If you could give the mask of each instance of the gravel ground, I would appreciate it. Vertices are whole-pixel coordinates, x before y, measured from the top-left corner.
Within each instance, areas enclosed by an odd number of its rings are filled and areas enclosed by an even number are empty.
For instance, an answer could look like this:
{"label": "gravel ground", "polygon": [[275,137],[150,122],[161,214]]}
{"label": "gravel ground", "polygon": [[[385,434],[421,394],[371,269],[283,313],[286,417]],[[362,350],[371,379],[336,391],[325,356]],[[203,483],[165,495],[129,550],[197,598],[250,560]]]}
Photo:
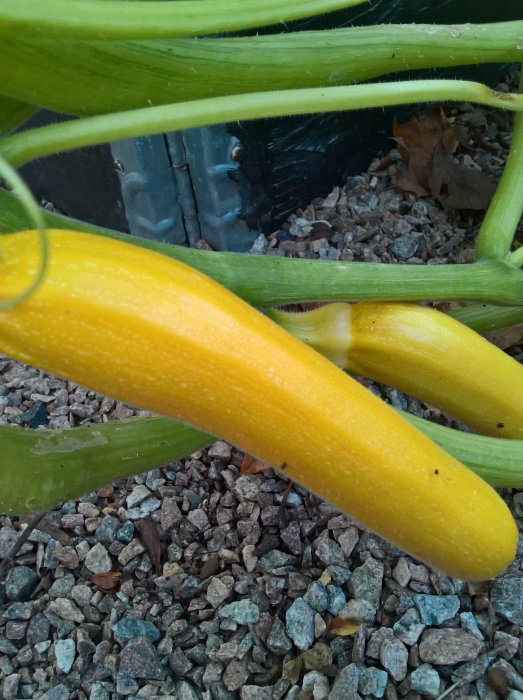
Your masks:
{"label": "gravel ground", "polygon": [[[48,513],[20,551],[0,591],[0,697],[5,698],[43,698],[47,700],[163,697],[184,700],[324,700],[454,698],[523,700],[522,632],[523,628],[523,551],[502,578],[470,585],[431,570],[361,528],[350,519],[294,484],[285,500],[287,481],[271,471],[241,475],[242,452],[221,441],[210,448],[158,470],[99,489]],[[448,213],[431,198],[417,199],[394,186],[399,164],[393,154],[295,214],[281,230],[257,239],[252,253],[340,260],[359,260],[429,264],[470,261],[480,216],[472,213]],[[0,357],[0,423],[61,428],[124,418],[138,413],[132,407]],[[472,148],[458,156],[462,163],[498,177],[510,137],[510,120],[497,113],[487,113],[487,123],[471,130]],[[368,387],[394,405],[454,426],[455,422],[398,392],[366,381]],[[0,558],[5,557],[26,521],[0,516]],[[344,616],[362,622],[354,636],[337,636],[329,630],[334,616]],[[502,492],[522,528],[523,524],[523,492]],[[108,591],[104,572],[122,572],[116,587]],[[456,112],[465,121],[478,112],[465,104]]]}

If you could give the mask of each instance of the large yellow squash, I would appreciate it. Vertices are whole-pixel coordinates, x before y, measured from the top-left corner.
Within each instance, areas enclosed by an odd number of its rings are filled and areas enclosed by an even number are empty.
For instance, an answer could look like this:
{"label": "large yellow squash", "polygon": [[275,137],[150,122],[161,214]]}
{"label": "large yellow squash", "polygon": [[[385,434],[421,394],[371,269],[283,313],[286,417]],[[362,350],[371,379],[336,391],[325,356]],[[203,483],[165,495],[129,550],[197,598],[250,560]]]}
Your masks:
{"label": "large yellow squash", "polygon": [[[29,299],[11,310],[0,312],[0,352],[118,398],[181,420],[222,437],[266,461],[403,549],[451,575],[470,580],[489,578],[503,571],[515,554],[517,531],[509,511],[495,491],[341,370],[215,282],[179,262],[132,245],[90,234],[50,230],[50,264],[44,282]],[[38,269],[38,246],[35,232],[23,232],[0,237],[0,299],[7,300],[27,286]]]}

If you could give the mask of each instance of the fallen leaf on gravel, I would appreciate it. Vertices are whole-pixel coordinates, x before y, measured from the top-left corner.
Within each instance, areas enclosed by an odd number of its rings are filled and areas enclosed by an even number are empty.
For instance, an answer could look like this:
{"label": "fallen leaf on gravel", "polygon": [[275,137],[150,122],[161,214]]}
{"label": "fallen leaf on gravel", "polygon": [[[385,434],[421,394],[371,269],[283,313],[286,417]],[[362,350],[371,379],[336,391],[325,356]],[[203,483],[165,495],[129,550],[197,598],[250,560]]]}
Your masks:
{"label": "fallen leaf on gravel", "polygon": [[458,209],[485,210],[488,206],[495,191],[495,184],[483,173],[464,166],[448,155],[443,145],[440,141],[435,148],[428,172],[428,180],[431,194],[438,199],[446,209]]}
{"label": "fallen leaf on gravel", "polygon": [[339,617],[334,617],[331,622],[330,628],[330,632],[339,636],[348,636],[356,633],[359,629],[362,623],[358,621],[351,618]]}
{"label": "fallen leaf on gravel", "polygon": [[112,571],[103,573],[99,574],[92,574],[90,577],[91,582],[93,582],[96,586],[102,590],[107,591],[114,589],[118,584],[121,576],[121,572]]}
{"label": "fallen leaf on gravel", "polygon": [[418,196],[428,196],[431,192],[429,181],[430,164],[437,144],[441,143],[446,154],[453,154],[458,144],[458,141],[449,122],[446,117],[441,106],[434,106],[421,116],[415,116],[408,122],[402,124],[395,121],[393,127],[393,135],[397,143],[397,147],[405,163],[405,167],[397,183],[401,189],[413,192]]}
{"label": "fallen leaf on gravel", "polygon": [[250,455],[246,454],[243,458],[240,470],[241,475],[250,474],[255,474],[259,472],[267,470],[273,467],[269,464]]}
{"label": "fallen leaf on gravel", "polygon": [[151,519],[141,519],[134,522],[138,531],[139,537],[152,563],[156,573],[161,573],[161,547],[159,535],[156,525]]}
{"label": "fallen leaf on gravel", "polygon": [[514,326],[495,330],[485,333],[485,337],[492,343],[501,349],[504,350],[519,344],[523,338],[523,324],[519,324]]}

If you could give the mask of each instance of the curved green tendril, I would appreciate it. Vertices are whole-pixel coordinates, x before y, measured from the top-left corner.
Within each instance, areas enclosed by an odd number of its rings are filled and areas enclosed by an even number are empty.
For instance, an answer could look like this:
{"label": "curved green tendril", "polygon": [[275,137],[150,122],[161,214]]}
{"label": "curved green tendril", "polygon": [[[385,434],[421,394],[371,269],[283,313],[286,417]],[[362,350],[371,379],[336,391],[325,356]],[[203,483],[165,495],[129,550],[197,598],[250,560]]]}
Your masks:
{"label": "curved green tendril", "polygon": [[13,308],[27,299],[30,295],[34,293],[43,280],[47,269],[49,254],[49,248],[47,231],[43,215],[38,205],[31,192],[16,170],[3,158],[0,155],[0,176],[9,186],[12,190],[19,198],[22,205],[31,219],[39,236],[41,249],[41,259],[39,269],[32,283],[23,291],[12,299],[0,302],[0,310],[8,310]]}

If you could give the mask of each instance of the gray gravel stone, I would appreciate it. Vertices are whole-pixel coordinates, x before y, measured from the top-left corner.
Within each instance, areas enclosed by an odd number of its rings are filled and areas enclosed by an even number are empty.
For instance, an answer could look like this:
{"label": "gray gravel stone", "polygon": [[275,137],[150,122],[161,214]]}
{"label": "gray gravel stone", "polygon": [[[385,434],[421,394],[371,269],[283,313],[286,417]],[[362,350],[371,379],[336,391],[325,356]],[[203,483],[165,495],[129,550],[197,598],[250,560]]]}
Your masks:
{"label": "gray gravel stone", "polygon": [[459,597],[454,595],[439,596],[419,594],[414,596],[414,602],[420,613],[422,622],[427,625],[440,625],[444,622],[453,618],[460,608],[460,602]]}
{"label": "gray gravel stone", "polygon": [[76,654],[76,647],[73,639],[60,639],[55,642],[54,650],[57,668],[65,674],[69,673],[73,665]]}
{"label": "gray gravel stone", "polygon": [[70,694],[69,690],[67,686],[63,684],[58,684],[49,690],[40,697],[40,700],[69,700]]}
{"label": "gray gravel stone", "polygon": [[90,700],[110,700],[110,696],[108,691],[104,687],[101,682],[95,682],[91,687],[90,696]]}
{"label": "gray gravel stone", "polygon": [[519,576],[506,576],[495,580],[490,592],[490,600],[493,611],[504,618],[513,623],[523,627],[523,577]]}
{"label": "gray gravel stone", "polygon": [[260,619],[260,610],[258,606],[249,600],[241,600],[227,605],[217,611],[220,617],[228,618],[239,624],[244,625],[255,623]]}
{"label": "gray gravel stone", "polygon": [[206,591],[206,598],[213,608],[218,608],[221,603],[231,596],[235,579],[229,576],[225,577],[213,577]]}
{"label": "gray gravel stone", "polygon": [[338,615],[339,611],[342,609],[346,602],[346,597],[344,592],[342,588],[336,585],[330,584],[326,586],[328,597],[328,611],[334,615]]}
{"label": "gray gravel stone", "polygon": [[64,620],[66,620],[78,623],[84,622],[85,617],[81,610],[70,600],[66,598],[57,598],[48,604],[48,611],[54,613]]}
{"label": "gray gravel stone", "polygon": [[233,691],[239,690],[246,682],[250,675],[245,663],[241,661],[233,660],[226,667],[222,677],[223,682],[228,690]]}
{"label": "gray gravel stone", "polygon": [[208,456],[213,459],[220,459],[227,462],[231,459],[232,452],[231,445],[223,441],[217,441],[208,448]]}
{"label": "gray gravel stone", "polygon": [[464,629],[478,639],[478,640],[483,641],[484,637],[472,612],[464,612],[460,614],[460,622],[463,629]]}
{"label": "gray gravel stone", "polygon": [[258,474],[245,474],[236,479],[232,486],[232,491],[236,497],[240,502],[249,501],[256,501],[260,493],[263,477]]}
{"label": "gray gravel stone", "polygon": [[18,689],[21,677],[20,673],[12,673],[4,678],[2,686],[2,698],[5,700],[16,700],[18,693]]}
{"label": "gray gravel stone", "polygon": [[348,592],[353,598],[368,601],[376,610],[379,606],[382,586],[384,568],[382,563],[371,557],[365,561],[363,565],[354,570],[347,585]]}
{"label": "gray gravel stone", "polygon": [[61,576],[54,581],[49,591],[49,595],[59,598],[66,597],[72,589],[75,583],[75,579],[72,573],[67,571]]}
{"label": "gray gravel stone", "polygon": [[386,639],[381,646],[380,651],[380,660],[382,665],[396,682],[402,681],[406,676],[407,672],[408,652],[404,644],[398,639]]}
{"label": "gray gravel stone", "polygon": [[85,558],[84,563],[88,570],[95,574],[105,573],[111,570],[112,566],[111,559],[106,549],[103,544],[98,543],[90,549]]}
{"label": "gray gravel stone", "polygon": [[290,521],[286,528],[280,531],[280,537],[290,550],[293,555],[300,555],[302,552],[303,546],[300,527],[297,521]]}
{"label": "gray gravel stone", "polygon": [[118,562],[123,566],[127,565],[131,560],[140,555],[145,551],[143,546],[141,542],[137,539],[133,539],[130,543],[123,548],[118,557]]}
{"label": "gray gravel stone", "polygon": [[410,677],[411,685],[411,690],[415,691],[432,698],[436,698],[439,694],[440,690],[440,680],[439,675],[435,669],[429,664],[422,664],[412,672]]}
{"label": "gray gravel stone", "polygon": [[137,681],[133,678],[128,675],[119,672],[116,676],[116,687],[117,693],[127,696],[136,694],[139,689],[139,685]]}
{"label": "gray gravel stone", "polygon": [[9,601],[27,601],[37,584],[38,580],[37,574],[30,568],[26,566],[16,566],[9,571],[6,578],[5,587],[6,596]]}
{"label": "gray gravel stone", "polygon": [[286,632],[300,650],[304,650],[310,648],[314,641],[314,620],[315,612],[303,598],[297,598],[288,609],[286,613]]}
{"label": "gray gravel stone", "polygon": [[69,546],[63,546],[59,545],[55,550],[54,555],[59,562],[64,566],[69,569],[76,570],[80,564],[78,555],[76,551],[73,547]]}
{"label": "gray gravel stone", "polygon": [[13,620],[28,620],[31,618],[33,609],[33,603],[29,601],[27,602],[17,602],[10,605],[6,608],[2,614],[2,618]]}
{"label": "gray gravel stone", "polygon": [[284,655],[292,649],[292,643],[287,634],[283,622],[277,617],[275,617],[271,630],[267,638],[266,643],[269,650],[278,655]]}
{"label": "gray gravel stone", "polygon": [[350,618],[363,623],[371,624],[374,622],[376,614],[376,608],[371,603],[366,600],[361,600],[351,599],[341,609],[338,614],[342,617]]}
{"label": "gray gravel stone", "polygon": [[114,542],[117,533],[122,526],[119,519],[110,515],[106,515],[101,522],[94,533],[95,539],[99,541],[102,544],[109,546]]}
{"label": "gray gravel stone", "polygon": [[413,608],[409,608],[404,614],[393,626],[394,632],[398,639],[408,646],[411,646],[416,643],[426,626],[420,622],[420,616],[417,610]]}
{"label": "gray gravel stone", "polygon": [[151,496],[151,492],[145,485],[141,484],[134,487],[129,495],[128,495],[126,500],[128,509],[134,508],[136,506],[141,503],[147,498]]}
{"label": "gray gravel stone", "polygon": [[329,607],[329,596],[326,587],[318,581],[315,581],[310,584],[303,598],[310,606],[312,608],[318,612],[324,612]]}
{"label": "gray gravel stone", "polygon": [[481,642],[463,629],[449,628],[443,629],[427,629],[423,634],[419,648],[419,652],[421,660],[428,663],[439,664],[455,664],[464,661],[475,660],[484,646]]}
{"label": "gray gravel stone", "polygon": [[397,257],[405,260],[414,256],[418,248],[418,243],[414,237],[409,233],[404,233],[404,234],[395,239],[390,245],[390,249]]}
{"label": "gray gravel stone", "polygon": [[162,668],[158,660],[155,649],[150,642],[142,637],[138,637],[129,642],[120,653],[120,672],[134,678],[156,679],[159,680],[163,679],[164,673]]}
{"label": "gray gravel stone", "polygon": [[360,670],[360,674],[358,688],[359,692],[364,696],[371,695],[374,697],[381,698],[385,693],[388,680],[388,676],[386,672],[380,669],[373,667],[362,667]]}
{"label": "gray gravel stone", "polygon": [[200,700],[201,696],[197,691],[192,684],[185,680],[181,680],[176,682],[174,690],[174,698],[177,700]]}
{"label": "gray gravel stone", "polygon": [[349,698],[352,700],[360,700],[360,696],[358,693],[359,675],[360,676],[358,668],[355,664],[349,664],[340,670],[335,679],[331,692],[329,693],[328,700],[348,700]]}
{"label": "gray gravel stone", "polygon": [[138,637],[142,637],[153,643],[159,640],[162,634],[152,622],[148,621],[131,618],[123,618],[118,622],[112,625],[112,629],[117,639],[122,643],[126,643]]}
{"label": "gray gravel stone", "polygon": [[345,556],[343,551],[338,544],[328,537],[317,538],[314,544],[314,551],[319,560],[327,566],[332,565],[340,565],[345,563]]}

